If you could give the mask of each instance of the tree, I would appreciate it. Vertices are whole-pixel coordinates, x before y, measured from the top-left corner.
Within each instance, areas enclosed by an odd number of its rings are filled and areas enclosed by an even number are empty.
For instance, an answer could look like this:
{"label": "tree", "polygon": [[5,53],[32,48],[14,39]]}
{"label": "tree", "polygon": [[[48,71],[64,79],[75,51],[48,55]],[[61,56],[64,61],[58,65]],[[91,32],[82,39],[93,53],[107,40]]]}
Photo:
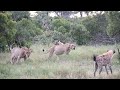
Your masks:
{"label": "tree", "polygon": [[[12,20],[11,15],[11,13],[9,12],[3,12],[5,13],[0,13],[0,33],[2,38],[4,38],[4,40],[5,40],[7,45],[10,47],[11,42],[12,44],[13,38],[14,37],[16,32],[15,27],[16,22]],[[4,45],[5,47],[5,42]]]}
{"label": "tree", "polygon": [[[70,31],[70,24],[71,22],[63,18],[56,18],[58,19],[53,19],[52,22],[52,24],[54,28],[54,30],[56,30],[64,34]],[[63,29],[63,30],[62,31],[62,29]]]}
{"label": "tree", "polygon": [[89,39],[89,31],[87,31],[87,30],[83,24],[73,24],[72,26],[73,28],[70,32],[70,33],[72,37],[77,43],[79,45],[87,44],[87,43]]}
{"label": "tree", "polygon": [[60,26],[57,30],[57,31],[62,33],[63,34],[64,34],[68,31],[62,26]]}
{"label": "tree", "polygon": [[96,30],[99,30],[95,27],[97,27],[96,23],[96,19],[94,18],[89,17],[85,18],[82,22],[84,26],[85,24],[86,29],[89,31],[91,36],[93,36],[97,34],[95,33],[99,31]]}
{"label": "tree", "polygon": [[80,15],[82,18],[83,13],[84,12],[80,11]]}
{"label": "tree", "polygon": [[17,31],[15,37],[15,41],[22,46],[24,46],[29,43],[29,44],[32,43],[33,37],[36,37],[34,36],[38,35],[42,33],[42,30],[41,29],[36,27],[36,26],[31,20],[23,18],[23,19],[17,22],[16,27]]}
{"label": "tree", "polygon": [[35,13],[39,14],[35,17],[35,19],[40,25],[44,30],[51,30],[52,28],[52,23],[51,25],[52,18],[50,17],[49,16],[50,11],[39,11]]}
{"label": "tree", "polygon": [[70,11],[53,11],[57,14],[56,15],[62,18],[67,18],[65,19],[70,18],[70,15],[74,12]]}
{"label": "tree", "polygon": [[29,19],[30,18],[30,14],[29,11],[11,11],[13,20],[18,21],[22,20],[22,18],[26,18]]}
{"label": "tree", "polygon": [[108,11],[110,12],[106,12],[106,16],[108,23],[107,32],[110,37],[115,38],[117,42],[120,42],[120,38],[119,40],[120,36],[120,12],[118,11]]}

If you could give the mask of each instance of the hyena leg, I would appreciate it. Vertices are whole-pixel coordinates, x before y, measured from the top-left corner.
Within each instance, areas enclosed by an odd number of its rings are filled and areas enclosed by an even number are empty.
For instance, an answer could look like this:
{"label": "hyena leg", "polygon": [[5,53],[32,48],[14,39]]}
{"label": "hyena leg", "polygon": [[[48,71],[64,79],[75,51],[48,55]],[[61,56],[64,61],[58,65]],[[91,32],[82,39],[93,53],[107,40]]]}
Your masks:
{"label": "hyena leg", "polygon": [[99,74],[101,74],[103,66],[100,66]]}
{"label": "hyena leg", "polygon": [[98,65],[95,61],[95,66],[94,77],[98,68]]}
{"label": "hyena leg", "polygon": [[105,67],[107,75],[108,74],[107,67],[106,65]]}
{"label": "hyena leg", "polygon": [[28,58],[25,56],[24,59],[24,61]]}
{"label": "hyena leg", "polygon": [[109,67],[110,70],[112,75],[112,69],[110,64]]}

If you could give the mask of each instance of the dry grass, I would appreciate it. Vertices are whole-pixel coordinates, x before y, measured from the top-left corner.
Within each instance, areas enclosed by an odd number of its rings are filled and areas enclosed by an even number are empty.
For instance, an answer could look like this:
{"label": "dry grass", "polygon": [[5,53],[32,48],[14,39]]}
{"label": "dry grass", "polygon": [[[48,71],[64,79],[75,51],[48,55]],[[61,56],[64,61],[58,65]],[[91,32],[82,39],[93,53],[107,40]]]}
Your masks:
{"label": "dry grass", "polygon": [[0,78],[3,79],[110,79],[120,79],[120,67],[119,62],[117,58],[117,52],[113,58],[112,62],[113,64],[112,69],[113,67],[113,73],[112,75],[109,71],[109,75],[106,75],[105,69],[103,69],[103,71],[100,76],[97,71],[96,76],[96,77],[93,76],[94,68],[94,63],[92,59],[93,54],[100,54],[107,51],[109,49],[115,49],[115,46],[110,45],[106,46],[96,46],[98,47],[90,46],[79,46],[74,50],[70,52],[70,55],[62,55],[58,61],[57,58],[55,55],[49,60],[46,58],[48,58],[48,54],[44,54],[42,51],[42,50],[44,47],[46,51],[48,48],[48,46],[36,45],[34,45],[31,47],[34,51],[31,55],[29,59],[24,62],[22,59],[20,64],[12,65],[8,63],[7,63],[10,59],[10,54],[8,53],[0,53]]}

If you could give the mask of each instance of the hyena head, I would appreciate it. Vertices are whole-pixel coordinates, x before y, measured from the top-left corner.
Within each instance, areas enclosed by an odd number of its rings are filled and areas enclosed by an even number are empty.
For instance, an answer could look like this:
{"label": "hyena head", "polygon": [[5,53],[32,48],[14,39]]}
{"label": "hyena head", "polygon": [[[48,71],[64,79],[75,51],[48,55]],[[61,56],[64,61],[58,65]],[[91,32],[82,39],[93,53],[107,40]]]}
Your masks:
{"label": "hyena head", "polygon": [[[113,55],[115,52],[115,50],[113,50]],[[109,51],[111,50],[107,50],[107,52]]]}

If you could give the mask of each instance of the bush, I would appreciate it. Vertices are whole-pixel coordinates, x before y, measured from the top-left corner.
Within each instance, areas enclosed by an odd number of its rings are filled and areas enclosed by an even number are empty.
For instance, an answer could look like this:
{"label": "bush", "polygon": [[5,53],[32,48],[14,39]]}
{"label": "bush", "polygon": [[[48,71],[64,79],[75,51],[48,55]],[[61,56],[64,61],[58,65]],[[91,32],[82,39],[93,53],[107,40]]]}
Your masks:
{"label": "bush", "polygon": [[70,33],[72,37],[77,43],[79,45],[87,44],[90,36],[89,37],[89,32],[87,30],[84,25],[80,24],[76,24],[73,29],[75,30],[71,30]]}
{"label": "bush", "polygon": [[57,19],[53,19],[52,24],[54,28],[54,30],[55,30],[62,33],[63,34],[69,32],[70,28],[70,26],[71,22],[63,18],[55,18]]}
{"label": "bush", "polygon": [[33,39],[36,40],[34,42],[38,44],[49,45],[52,41],[51,37],[48,37],[44,34],[37,36]]}
{"label": "bush", "polygon": [[41,35],[43,32],[43,30],[39,28],[35,25],[36,24],[31,21],[31,20],[23,18],[23,19],[17,22],[16,27],[17,31],[15,36],[16,42],[17,42],[21,45],[24,46],[25,45],[26,46],[27,44],[28,48],[31,44],[33,39],[36,35]]}
{"label": "bush", "polygon": [[56,31],[54,31],[52,35],[52,37],[53,41],[57,40],[61,41],[65,40],[65,36],[60,32]]}
{"label": "bush", "polygon": [[67,28],[66,30],[63,26],[61,26],[55,31],[62,32],[60,33],[65,34],[67,32]]}
{"label": "bush", "polygon": [[70,33],[61,34],[63,33],[56,31],[49,31],[51,32],[48,31],[46,32],[45,32],[41,35],[39,35],[34,38],[34,42],[37,43],[43,44],[44,45],[48,44],[49,46],[49,44],[59,40],[59,41],[66,42],[73,41],[71,37]]}

